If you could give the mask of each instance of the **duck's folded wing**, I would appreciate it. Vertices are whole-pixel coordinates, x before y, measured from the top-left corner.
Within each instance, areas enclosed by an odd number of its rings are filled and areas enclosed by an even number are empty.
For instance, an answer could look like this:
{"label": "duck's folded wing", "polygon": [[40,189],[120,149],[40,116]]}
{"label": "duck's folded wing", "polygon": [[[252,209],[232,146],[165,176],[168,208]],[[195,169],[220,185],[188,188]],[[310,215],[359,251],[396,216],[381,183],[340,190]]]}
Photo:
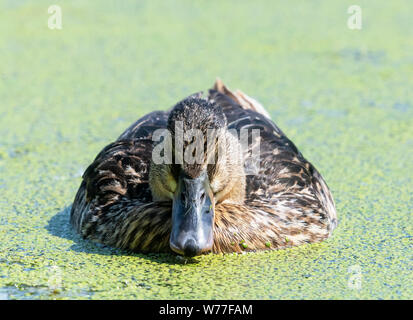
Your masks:
{"label": "duck's folded wing", "polygon": [[151,195],[149,187],[149,171],[150,159],[152,152],[152,140],[143,139],[141,140],[121,140],[110,144],[103,149],[97,156],[93,162],[86,170],[83,176],[83,180],[73,203],[71,214],[71,219],[72,223],[79,232],[82,225],[82,221],[89,219],[93,215],[97,217],[104,215],[107,210],[113,205],[119,204],[122,200],[139,200],[143,202],[151,201]]}
{"label": "duck's folded wing", "polygon": [[[295,145],[277,126],[270,118],[264,108],[254,99],[239,91],[230,91],[219,79],[209,93],[209,99],[213,100],[222,107],[228,120],[228,128],[239,130],[248,129],[249,143],[244,159],[247,171],[247,201],[253,202],[258,199],[264,202],[268,202],[273,208],[277,208],[277,212],[281,212],[281,208],[291,209],[294,219],[300,219],[299,211],[313,210],[318,213],[320,219],[328,221],[326,230],[329,235],[337,223],[335,206],[331,193],[325,181],[312,164],[307,161]],[[254,163],[255,159],[251,157],[252,151],[258,144],[260,150],[258,163]],[[259,138],[253,135],[253,129],[259,130]]]}

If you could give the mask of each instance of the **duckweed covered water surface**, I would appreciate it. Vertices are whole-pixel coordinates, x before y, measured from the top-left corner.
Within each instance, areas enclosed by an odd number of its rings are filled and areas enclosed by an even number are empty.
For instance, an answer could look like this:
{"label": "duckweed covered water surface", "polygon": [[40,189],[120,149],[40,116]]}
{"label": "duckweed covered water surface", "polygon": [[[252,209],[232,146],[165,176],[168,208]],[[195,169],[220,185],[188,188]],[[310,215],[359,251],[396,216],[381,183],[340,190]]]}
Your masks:
{"label": "duckweed covered water surface", "polygon": [[[116,299],[183,298],[208,299],[365,298],[369,299],[412,298],[413,120],[413,29],[410,18],[413,7],[410,1],[358,1],[363,11],[363,29],[355,32],[347,28],[347,2],[298,1],[294,6],[270,1],[210,1],[201,5],[186,1],[141,1],[137,4],[111,1],[63,1],[63,30],[47,29],[47,1],[1,1],[0,38],[0,299]],[[331,188],[337,204],[339,225],[331,239],[322,243],[269,252],[203,256],[188,260],[165,254],[130,254],[84,241],[71,230],[68,220],[69,210],[85,169],[103,147],[113,140],[136,119],[152,110],[168,108],[185,96],[211,86],[217,75],[232,88],[238,88],[255,97],[267,107],[273,119],[323,175]]]}

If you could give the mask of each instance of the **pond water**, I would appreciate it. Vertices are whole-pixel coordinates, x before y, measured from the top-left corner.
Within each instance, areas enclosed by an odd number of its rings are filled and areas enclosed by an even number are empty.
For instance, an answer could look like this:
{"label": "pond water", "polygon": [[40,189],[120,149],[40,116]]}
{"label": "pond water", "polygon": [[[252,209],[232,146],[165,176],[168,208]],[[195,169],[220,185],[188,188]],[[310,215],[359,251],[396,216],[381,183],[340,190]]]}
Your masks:
{"label": "pond water", "polygon": [[[210,1],[201,5],[186,1],[141,1],[137,4],[110,1],[86,2],[80,0],[62,4],[63,26],[62,30],[48,30],[48,1],[4,2],[0,30],[9,30],[0,39],[0,98],[0,299],[340,299],[410,299],[413,294],[412,268],[413,156],[413,79],[412,75],[413,29],[410,17],[413,7],[410,1],[359,1],[365,15],[362,30],[349,30],[346,25],[348,2],[301,2],[295,6],[273,2]],[[210,87],[219,75],[230,88],[239,88],[260,101],[269,111],[273,119],[324,176],[336,200],[339,224],[332,238],[322,243],[277,251],[226,255],[207,255],[188,260],[166,254],[130,254],[84,241],[71,230],[68,219],[69,209],[81,180],[81,174],[102,148],[113,140],[136,119],[155,109],[166,109],[187,95]]]}

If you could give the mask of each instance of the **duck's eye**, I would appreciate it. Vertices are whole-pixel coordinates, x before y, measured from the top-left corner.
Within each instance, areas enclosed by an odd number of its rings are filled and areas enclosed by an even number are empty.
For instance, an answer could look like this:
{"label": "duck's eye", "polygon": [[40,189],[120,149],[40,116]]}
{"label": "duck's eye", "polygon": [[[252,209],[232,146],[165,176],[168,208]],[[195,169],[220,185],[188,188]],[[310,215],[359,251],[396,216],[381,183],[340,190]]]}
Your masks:
{"label": "duck's eye", "polygon": [[205,199],[205,195],[206,197],[205,192],[203,192],[200,197],[201,202],[203,202]]}

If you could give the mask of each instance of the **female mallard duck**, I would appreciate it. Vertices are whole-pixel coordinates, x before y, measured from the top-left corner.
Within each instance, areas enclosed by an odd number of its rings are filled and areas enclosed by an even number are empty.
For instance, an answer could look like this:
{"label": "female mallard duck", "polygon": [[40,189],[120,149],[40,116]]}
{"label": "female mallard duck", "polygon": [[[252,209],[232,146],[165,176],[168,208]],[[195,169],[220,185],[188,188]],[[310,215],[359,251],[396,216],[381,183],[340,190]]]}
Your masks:
{"label": "female mallard duck", "polygon": [[[71,210],[71,224],[85,238],[107,245],[138,252],[167,252],[172,250],[180,255],[193,256],[210,251],[217,253],[277,249],[321,241],[330,236],[337,223],[334,201],[325,182],[313,165],[306,160],[296,147],[270,119],[269,115],[260,104],[240,91],[232,92],[218,79],[207,98],[202,98],[202,92],[188,97],[166,112],[156,111],[144,116],[127,129],[117,140],[104,148],[85,172]],[[199,129],[204,135],[212,129],[218,130],[220,143],[207,143],[213,152],[206,152],[197,163],[179,158],[177,135],[185,133],[182,145],[182,154],[198,154],[187,134],[193,129]],[[235,138],[234,129],[237,133],[247,129],[250,142],[247,149],[242,149],[240,139]],[[251,162],[258,145],[259,152],[258,166],[252,175],[245,164]],[[154,161],[153,153],[163,147],[164,162]],[[172,142],[172,162],[165,161],[167,153],[166,142]],[[158,129],[168,129],[172,138],[159,139]],[[253,129],[259,129],[259,135],[254,135]],[[200,146],[207,146],[206,140]]]}

